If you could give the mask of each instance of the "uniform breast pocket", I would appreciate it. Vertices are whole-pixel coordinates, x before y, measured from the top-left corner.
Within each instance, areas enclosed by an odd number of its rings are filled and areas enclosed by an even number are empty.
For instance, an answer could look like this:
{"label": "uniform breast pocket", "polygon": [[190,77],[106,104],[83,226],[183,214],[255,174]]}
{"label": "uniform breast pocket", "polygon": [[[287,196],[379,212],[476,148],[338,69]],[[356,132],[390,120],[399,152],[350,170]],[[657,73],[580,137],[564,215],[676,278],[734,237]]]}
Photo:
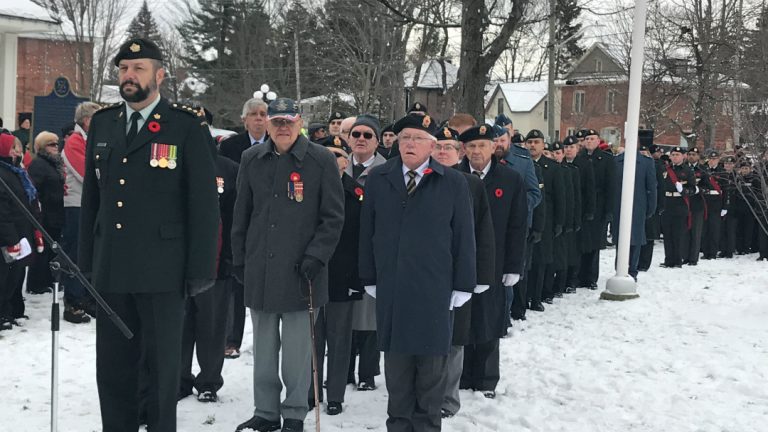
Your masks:
{"label": "uniform breast pocket", "polygon": [[95,171],[96,176],[99,184],[104,184],[106,180],[108,175],[108,171],[109,161],[112,149],[109,147],[97,147],[94,151],[94,156],[93,156]]}

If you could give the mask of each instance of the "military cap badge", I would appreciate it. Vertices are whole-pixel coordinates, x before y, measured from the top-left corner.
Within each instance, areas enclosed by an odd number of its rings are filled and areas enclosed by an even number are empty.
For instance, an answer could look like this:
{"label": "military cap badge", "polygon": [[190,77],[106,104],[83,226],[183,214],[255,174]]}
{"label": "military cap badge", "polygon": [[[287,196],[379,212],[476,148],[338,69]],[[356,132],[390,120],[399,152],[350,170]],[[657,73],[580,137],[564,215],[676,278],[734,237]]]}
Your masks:
{"label": "military cap badge", "polygon": [[136,43],[133,43],[129,48],[131,52],[136,53],[138,53],[141,49],[140,45]]}
{"label": "military cap badge", "polygon": [[342,143],[341,144],[341,139],[337,136],[335,136],[333,142],[333,144],[337,147],[341,147]]}
{"label": "military cap badge", "polygon": [[443,129],[443,134],[445,138],[452,138],[452,135],[450,129],[446,127],[446,128]]}
{"label": "military cap badge", "polygon": [[482,136],[486,135],[487,131],[487,129],[485,125],[481,125],[479,129],[479,134]]}
{"label": "military cap badge", "polygon": [[425,128],[429,128],[430,124],[431,124],[431,120],[430,116],[426,115],[425,115],[423,120],[422,122],[422,126]]}
{"label": "military cap badge", "polygon": [[417,110],[421,110],[421,106],[420,103],[417,102],[414,106],[414,109]]}

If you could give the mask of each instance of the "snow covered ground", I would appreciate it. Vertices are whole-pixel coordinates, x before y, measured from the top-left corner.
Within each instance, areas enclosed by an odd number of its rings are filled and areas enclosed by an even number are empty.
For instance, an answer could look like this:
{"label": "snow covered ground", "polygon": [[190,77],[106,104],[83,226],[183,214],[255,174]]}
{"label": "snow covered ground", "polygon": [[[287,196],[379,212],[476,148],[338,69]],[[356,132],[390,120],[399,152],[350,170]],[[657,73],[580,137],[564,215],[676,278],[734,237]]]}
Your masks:
{"label": "snow covered ground", "polygon": [[[486,400],[480,393],[462,392],[463,408],[457,416],[444,422],[444,431],[667,431],[768,431],[768,263],[754,261],[755,254],[729,260],[701,261],[699,266],[673,270],[655,267],[640,276],[640,299],[619,303],[598,300],[599,291],[582,290],[557,301],[542,314],[529,312],[527,322],[516,324],[510,337],[502,340],[502,376],[496,400]],[[0,409],[0,431],[46,431],[49,419],[49,385],[50,339],[48,330],[49,296],[29,296],[28,309],[31,319],[23,329],[0,333],[0,380],[5,391]],[[66,431],[96,431],[101,430],[95,380],[94,324],[74,326],[63,321],[61,335],[61,388],[60,429]],[[179,431],[233,431],[235,426],[252,415],[251,377],[252,347],[247,333],[241,359],[225,361],[224,384],[217,404],[201,404],[191,397],[179,402]],[[322,431],[385,431],[387,397],[383,377],[377,377],[378,390],[371,392],[348,391],[344,414],[334,417],[321,414]],[[612,273],[613,250],[602,252],[600,288]],[[314,415],[309,413],[305,428],[314,431]],[[664,255],[660,245],[656,248],[655,263]]]}

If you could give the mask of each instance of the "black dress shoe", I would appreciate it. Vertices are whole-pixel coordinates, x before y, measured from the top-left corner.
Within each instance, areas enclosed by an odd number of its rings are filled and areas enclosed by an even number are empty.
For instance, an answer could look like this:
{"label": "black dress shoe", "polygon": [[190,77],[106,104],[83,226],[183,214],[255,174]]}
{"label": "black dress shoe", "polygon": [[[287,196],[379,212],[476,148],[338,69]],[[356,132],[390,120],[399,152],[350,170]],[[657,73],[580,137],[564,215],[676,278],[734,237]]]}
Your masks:
{"label": "black dress shoe", "polygon": [[280,429],[280,421],[271,421],[258,416],[255,416],[247,421],[237,426],[235,432],[238,432],[247,429],[251,429],[255,431],[262,432],[272,432]]}
{"label": "black dress shoe", "polygon": [[204,391],[200,393],[199,393],[197,398],[199,402],[207,403],[216,402],[219,400],[215,391]]}
{"label": "black dress shoe", "polygon": [[495,399],[496,395],[496,392],[492,390],[488,391],[483,391],[483,396],[486,398],[491,399]]}
{"label": "black dress shoe", "polygon": [[11,321],[7,321],[3,319],[0,319],[0,331],[3,331],[12,330],[12,326],[13,328]]}
{"label": "black dress shoe", "polygon": [[441,408],[441,418],[444,419],[450,418],[454,416],[455,414],[443,408]]}
{"label": "black dress shoe", "polygon": [[512,319],[516,321],[524,321],[526,320],[526,316],[524,315],[512,315]]}
{"label": "black dress shoe", "polygon": [[563,296],[563,292],[556,292],[554,295],[555,298],[562,298]]}
{"label": "black dress shoe", "polygon": [[543,302],[548,304],[552,304],[554,303],[553,298],[546,298],[542,300],[544,301]]}
{"label": "black dress shoe", "polygon": [[540,303],[536,303],[538,304],[532,304],[529,309],[535,311],[540,312],[544,312],[545,310],[544,306]]}
{"label": "black dress shoe", "polygon": [[295,419],[284,419],[283,426],[280,432],[303,432],[304,428],[303,427],[303,421]]}
{"label": "black dress shoe", "polygon": [[376,389],[375,382],[373,378],[368,378],[370,379],[365,379],[361,380],[357,387],[358,392],[359,391],[371,391]]}
{"label": "black dress shoe", "polygon": [[576,292],[576,289],[573,287],[566,287],[565,292],[567,294],[571,294]]}
{"label": "black dress shoe", "polygon": [[343,410],[342,403],[340,402],[331,402],[329,401],[326,408],[326,413],[329,415],[336,415],[341,414]]}
{"label": "black dress shoe", "polygon": [[691,262],[693,261],[689,262],[688,261],[687,265],[692,266],[697,266],[697,262]]}

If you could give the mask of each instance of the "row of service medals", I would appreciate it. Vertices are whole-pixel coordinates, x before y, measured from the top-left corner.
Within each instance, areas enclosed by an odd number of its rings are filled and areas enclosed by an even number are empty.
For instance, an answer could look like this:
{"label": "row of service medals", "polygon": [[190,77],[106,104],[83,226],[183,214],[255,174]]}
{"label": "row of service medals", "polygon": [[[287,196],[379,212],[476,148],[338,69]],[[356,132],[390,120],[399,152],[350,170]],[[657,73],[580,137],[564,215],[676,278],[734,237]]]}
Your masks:
{"label": "row of service medals", "polygon": [[177,166],[177,146],[165,144],[153,143],[151,149],[151,157],[149,165],[154,168],[162,168],[175,169]]}
{"label": "row of service medals", "polygon": [[292,173],[290,176],[290,180],[288,183],[288,198],[297,202],[302,202],[304,197],[303,196],[303,183],[298,173]]}

